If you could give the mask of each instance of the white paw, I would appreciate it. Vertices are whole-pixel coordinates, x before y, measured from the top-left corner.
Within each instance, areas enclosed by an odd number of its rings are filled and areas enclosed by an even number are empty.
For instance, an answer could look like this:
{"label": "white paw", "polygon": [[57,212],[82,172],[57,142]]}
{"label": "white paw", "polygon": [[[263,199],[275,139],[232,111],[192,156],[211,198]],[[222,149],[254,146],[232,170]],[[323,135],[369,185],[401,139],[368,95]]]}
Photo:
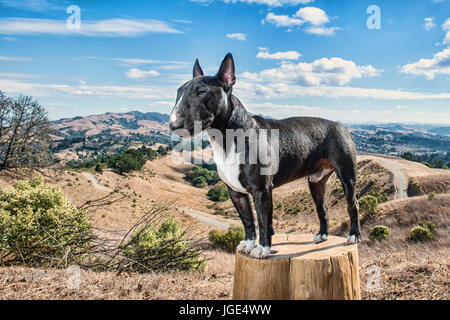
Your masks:
{"label": "white paw", "polygon": [[238,252],[242,253],[246,253],[247,254],[251,252],[254,248],[255,244],[255,240],[242,240],[237,247]]}
{"label": "white paw", "polygon": [[250,256],[257,259],[263,259],[269,256],[271,251],[271,247],[263,247],[260,245],[259,245],[251,251]]}
{"label": "white paw", "polygon": [[327,234],[323,234],[319,233],[320,234],[315,235],[313,241],[314,239],[314,243],[317,244],[322,242],[327,241],[328,237]]}
{"label": "white paw", "polygon": [[361,240],[359,236],[353,235],[349,235],[347,239],[347,243],[350,245],[359,243]]}

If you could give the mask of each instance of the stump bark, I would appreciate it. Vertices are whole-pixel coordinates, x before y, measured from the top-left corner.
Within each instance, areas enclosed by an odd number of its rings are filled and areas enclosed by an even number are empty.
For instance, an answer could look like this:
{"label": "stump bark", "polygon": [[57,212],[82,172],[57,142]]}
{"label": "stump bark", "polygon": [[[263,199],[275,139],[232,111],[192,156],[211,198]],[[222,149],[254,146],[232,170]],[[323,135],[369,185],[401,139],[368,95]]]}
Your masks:
{"label": "stump bark", "polygon": [[360,291],[359,265],[357,245],[347,245],[344,238],[332,236],[328,236],[328,241],[318,244],[313,244],[313,235],[299,235],[287,234],[285,235],[274,235],[272,242],[272,251],[270,256],[264,260],[255,259],[240,253],[236,253],[236,260],[234,278],[233,299],[240,300],[361,300]]}

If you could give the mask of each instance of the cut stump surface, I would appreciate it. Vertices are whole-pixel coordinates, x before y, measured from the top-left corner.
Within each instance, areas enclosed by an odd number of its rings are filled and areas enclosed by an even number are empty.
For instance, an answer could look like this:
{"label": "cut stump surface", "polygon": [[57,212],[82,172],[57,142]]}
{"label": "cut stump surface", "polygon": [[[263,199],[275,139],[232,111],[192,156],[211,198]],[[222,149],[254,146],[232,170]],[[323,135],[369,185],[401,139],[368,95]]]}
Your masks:
{"label": "cut stump surface", "polygon": [[236,261],[234,279],[233,298],[239,300],[245,299],[254,300],[356,300],[361,299],[360,292],[359,265],[357,245],[347,245],[346,239],[334,236],[329,236],[327,241],[319,244],[314,244],[312,235],[304,235],[284,234],[274,236],[272,242],[272,252],[268,258],[261,260],[240,253],[236,253]]}

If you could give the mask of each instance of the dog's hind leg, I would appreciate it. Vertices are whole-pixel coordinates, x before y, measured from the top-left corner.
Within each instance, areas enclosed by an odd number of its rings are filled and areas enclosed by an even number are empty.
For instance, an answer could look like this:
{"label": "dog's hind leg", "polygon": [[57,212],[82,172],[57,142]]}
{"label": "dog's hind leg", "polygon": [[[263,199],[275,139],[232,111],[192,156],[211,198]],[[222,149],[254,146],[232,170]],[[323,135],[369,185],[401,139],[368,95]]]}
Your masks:
{"label": "dog's hind leg", "polygon": [[336,169],[337,174],[342,184],[344,191],[345,196],[347,203],[347,208],[350,218],[350,232],[348,238],[348,244],[355,244],[361,241],[360,225],[359,210],[359,206],[356,197],[356,157],[350,157],[340,165]]}
{"label": "dog's hind leg", "polygon": [[239,252],[250,253],[254,249],[256,237],[255,224],[250,200],[249,195],[237,192],[232,189],[228,187],[230,197],[239,215],[244,226],[245,234],[245,239],[239,243],[237,249]]}
{"label": "dog's hind leg", "polygon": [[326,184],[328,180],[332,173],[332,171],[324,176],[319,181],[315,181],[310,178],[308,179],[310,192],[315,203],[320,223],[320,228],[319,233],[314,236],[314,243],[320,243],[326,241],[328,238],[329,227],[328,226],[328,207],[325,202],[325,198]]}

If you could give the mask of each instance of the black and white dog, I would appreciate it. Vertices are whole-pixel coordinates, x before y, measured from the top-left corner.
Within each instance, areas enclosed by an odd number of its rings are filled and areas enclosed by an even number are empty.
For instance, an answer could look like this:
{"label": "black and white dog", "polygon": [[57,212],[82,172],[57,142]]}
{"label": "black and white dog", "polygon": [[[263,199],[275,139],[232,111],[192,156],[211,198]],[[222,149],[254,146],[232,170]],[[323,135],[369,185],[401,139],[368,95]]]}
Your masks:
{"label": "black and white dog", "polygon": [[[247,253],[256,258],[265,258],[271,253],[271,238],[274,233],[272,225],[272,189],[299,178],[308,177],[310,190],[316,206],[320,223],[319,233],[314,237],[314,242],[319,243],[327,240],[329,230],[328,223],[327,205],[324,201],[326,182],[334,171],[342,183],[348,207],[351,223],[348,244],[360,243],[360,226],[358,208],[355,192],[356,176],[356,150],[355,145],[348,131],[338,123],[319,118],[307,117],[297,117],[280,120],[271,120],[256,116],[250,116],[237,98],[231,93],[235,80],[235,68],[232,55],[228,54],[224,59],[216,76],[205,76],[197,59],[193,71],[193,79],[181,86],[178,90],[176,104],[170,116],[170,128],[176,135],[178,130],[186,130],[188,138],[206,130],[211,143],[219,175],[228,187],[231,199],[242,220],[245,230],[245,240],[239,244],[238,251]],[[271,174],[261,174],[262,168],[272,165],[258,161],[250,164],[247,157],[240,157],[239,154],[249,150],[251,143],[246,138],[244,150],[238,148],[235,140],[225,139],[226,133],[230,130],[276,130],[278,134],[278,154],[277,169]],[[249,195],[253,196],[259,227],[259,245],[255,247],[256,235],[254,218]],[[213,131],[223,133],[223,138],[217,139]],[[274,143],[269,138],[265,144],[269,149]],[[238,160],[230,164],[229,158]]]}

